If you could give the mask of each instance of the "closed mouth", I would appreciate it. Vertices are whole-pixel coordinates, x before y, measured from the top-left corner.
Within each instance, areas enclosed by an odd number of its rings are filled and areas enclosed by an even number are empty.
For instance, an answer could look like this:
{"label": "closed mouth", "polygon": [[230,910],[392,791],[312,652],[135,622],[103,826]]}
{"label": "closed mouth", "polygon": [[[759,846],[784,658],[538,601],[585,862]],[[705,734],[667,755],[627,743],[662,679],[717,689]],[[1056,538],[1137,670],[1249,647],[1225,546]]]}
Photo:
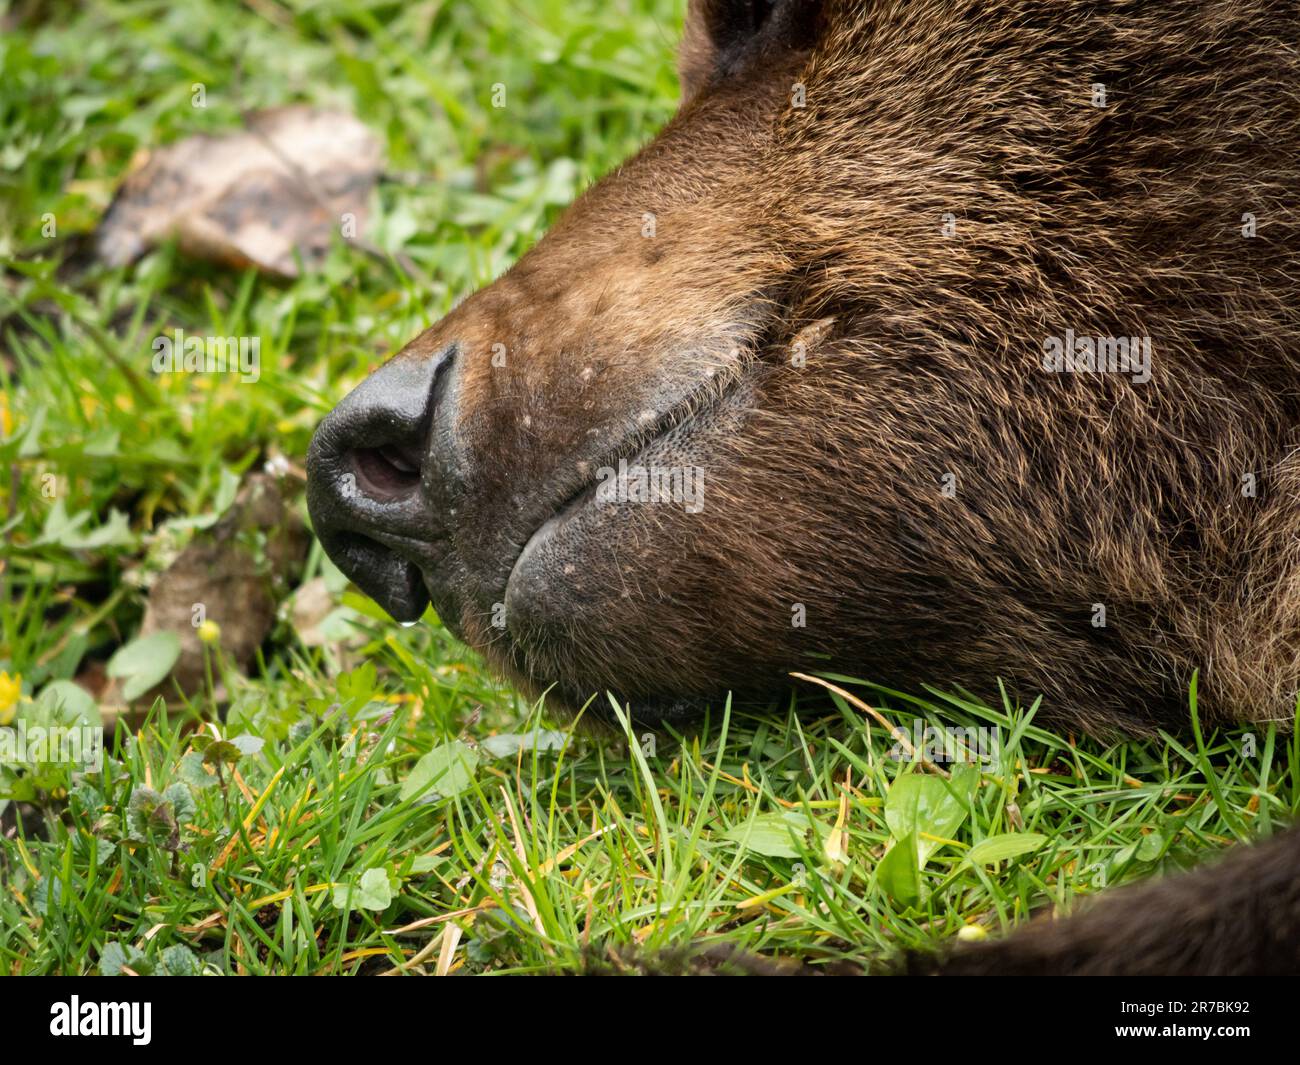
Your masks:
{"label": "closed mouth", "polygon": [[738,389],[748,376],[743,368],[738,368],[711,380],[647,426],[631,433],[618,444],[607,451],[600,461],[590,464],[590,473],[576,490],[570,490],[528,537],[513,562],[506,583],[506,589],[530,554],[589,505],[594,500],[599,482],[599,470],[618,468],[621,462],[633,466],[637,458],[656,442],[670,434],[691,426],[707,424],[722,406]]}

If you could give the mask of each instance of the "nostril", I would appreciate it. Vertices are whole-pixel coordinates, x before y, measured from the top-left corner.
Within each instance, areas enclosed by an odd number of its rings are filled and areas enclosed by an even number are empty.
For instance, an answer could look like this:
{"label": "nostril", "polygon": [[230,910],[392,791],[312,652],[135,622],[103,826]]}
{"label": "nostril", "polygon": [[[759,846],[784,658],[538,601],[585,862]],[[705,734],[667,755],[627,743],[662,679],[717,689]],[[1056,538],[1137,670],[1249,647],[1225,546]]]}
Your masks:
{"label": "nostril", "polygon": [[434,462],[428,452],[447,436],[437,428],[435,415],[447,386],[445,370],[454,362],[455,346],[449,345],[434,357],[397,356],[371,375],[344,398],[316,429],[308,452],[307,502],[315,530],[326,553],[350,579],[400,621],[416,621],[430,601],[425,575],[438,570],[434,544],[440,541],[439,509],[434,500],[443,488],[439,473],[445,463]]}
{"label": "nostril", "polygon": [[398,356],[373,373],[342,400],[317,429],[309,455],[309,479],[317,482],[317,494],[334,492],[336,504],[346,511],[351,504],[365,501],[408,511],[419,494],[428,450],[435,435],[435,414],[446,386],[446,369],[454,359],[455,347],[450,346],[436,358],[415,359]]}
{"label": "nostril", "polygon": [[360,490],[368,496],[389,500],[402,497],[418,489],[420,482],[420,464],[418,451],[393,444],[372,448],[361,448],[351,451],[351,459]]}

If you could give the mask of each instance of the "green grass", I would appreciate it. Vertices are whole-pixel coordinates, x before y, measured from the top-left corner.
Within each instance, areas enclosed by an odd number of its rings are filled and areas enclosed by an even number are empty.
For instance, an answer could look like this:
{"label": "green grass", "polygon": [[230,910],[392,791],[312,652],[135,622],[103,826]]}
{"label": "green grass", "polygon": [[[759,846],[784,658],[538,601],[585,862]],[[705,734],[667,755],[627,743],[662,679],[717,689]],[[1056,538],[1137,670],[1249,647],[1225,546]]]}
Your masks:
{"label": "green grass", "polygon": [[[952,769],[952,781],[887,756],[894,740],[842,696],[750,717],[719,706],[695,734],[619,742],[561,728],[482,671],[479,660],[435,624],[404,630],[383,621],[313,549],[297,585],[323,575],[338,608],[339,638],[311,648],[282,616],[251,678],[236,677],[216,645],[205,692],[119,732],[104,772],[76,778],[59,765],[0,774],[0,973],[80,973],[118,966],[239,973],[529,972],[579,966],[593,954],[720,941],[817,964],[884,960],[902,948],[942,945],[970,926],[996,934],[1045,904],[1067,908],[1111,884],[1188,864],[1231,841],[1265,835],[1300,809],[1300,760],[1293,740],[1259,732],[1105,746],[1038,728],[1032,710],[934,693],[918,698],[836,681],[910,733],[914,721],[992,729],[1001,755],[978,772]],[[107,1],[20,4],[0,40],[0,392],[0,515],[4,538],[0,626],[0,713],[35,719],[49,684],[92,674],[138,631],[147,585],[192,520],[219,514],[236,479],[278,453],[300,465],[314,422],[377,362],[517,258],[576,191],[640,145],[673,110],[672,44],[681,22],[677,0],[428,3]],[[385,138],[389,163],[372,237],[390,263],[339,245],[321,270],[287,284],[194,263],[165,247],[128,269],[108,270],[75,259],[136,151],[192,133],[238,129],[243,110],[297,101],[346,106]],[[149,339],[177,326],[190,333],[262,337],[262,377],[254,386],[197,375],[149,376]],[[199,766],[192,730],[200,719],[249,744],[219,780]],[[440,794],[406,795],[417,761],[431,752],[456,763]],[[913,788],[932,789],[935,813],[909,821],[904,800]],[[932,849],[925,865],[881,857],[895,840]],[[1009,834],[1027,850],[994,863],[979,842]],[[548,743],[502,754],[502,735],[537,731]],[[176,784],[174,806],[149,819],[142,802]],[[19,674],[24,697],[8,708],[3,681]],[[208,108],[189,106],[194,82],[206,85]],[[508,85],[508,107],[489,106],[496,82]],[[58,221],[54,240],[41,236],[47,212]]]}

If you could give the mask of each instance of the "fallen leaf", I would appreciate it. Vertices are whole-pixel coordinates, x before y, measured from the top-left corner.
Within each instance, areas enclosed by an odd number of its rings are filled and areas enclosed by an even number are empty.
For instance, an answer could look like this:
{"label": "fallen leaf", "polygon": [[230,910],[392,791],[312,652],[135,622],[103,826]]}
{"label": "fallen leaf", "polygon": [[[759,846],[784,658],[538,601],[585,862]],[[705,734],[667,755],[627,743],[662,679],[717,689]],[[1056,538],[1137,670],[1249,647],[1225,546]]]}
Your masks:
{"label": "fallen leaf", "polygon": [[275,621],[276,606],[291,575],[302,565],[310,541],[293,508],[288,505],[276,480],[263,474],[249,475],[229,510],[210,529],[201,530],[152,586],[141,627],[141,637],[161,632],[174,633],[180,642],[180,655],[158,694],[169,695],[175,682],[186,694],[199,690],[205,681],[204,652],[195,620],[214,621],[219,629],[219,647],[227,663],[246,672]]}
{"label": "fallen leaf", "polygon": [[111,266],[129,264],[151,247],[174,236],[187,254],[239,268],[251,266],[286,277],[298,276],[295,252],[308,264],[320,263],[336,234],[361,237],[366,231],[370,198],[382,165],[382,147],[377,137],[350,114],[293,106],[248,114],[246,131],[219,136],[199,134],[151,152],[141,166],[127,177],[101,222],[96,244],[98,256]]}

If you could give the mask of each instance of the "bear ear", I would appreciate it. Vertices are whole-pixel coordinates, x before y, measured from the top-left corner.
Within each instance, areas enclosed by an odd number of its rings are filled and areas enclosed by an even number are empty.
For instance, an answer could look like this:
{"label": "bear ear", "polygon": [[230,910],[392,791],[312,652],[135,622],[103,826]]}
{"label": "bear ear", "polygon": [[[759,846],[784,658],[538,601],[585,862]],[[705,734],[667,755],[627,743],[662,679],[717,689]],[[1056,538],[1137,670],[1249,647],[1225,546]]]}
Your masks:
{"label": "bear ear", "polygon": [[816,35],[822,0],[690,0],[679,57],[679,69],[684,101],[689,99],[712,80],[736,72],[753,56],[770,48],[798,49],[811,46]]}

